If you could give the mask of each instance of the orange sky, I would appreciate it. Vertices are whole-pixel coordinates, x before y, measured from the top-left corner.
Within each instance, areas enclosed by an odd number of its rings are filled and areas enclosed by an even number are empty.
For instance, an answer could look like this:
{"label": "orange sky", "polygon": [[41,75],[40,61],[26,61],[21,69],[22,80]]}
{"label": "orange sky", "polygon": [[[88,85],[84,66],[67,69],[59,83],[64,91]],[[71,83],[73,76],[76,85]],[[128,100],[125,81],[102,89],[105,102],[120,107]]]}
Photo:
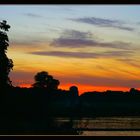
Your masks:
{"label": "orange sky", "polygon": [[[100,86],[94,86],[86,85],[82,85],[78,84],[80,85],[75,85],[78,87],[79,91],[79,93],[80,95],[85,92],[92,91],[102,91],[100,92],[108,90],[117,91],[129,91],[129,88],[123,87],[114,87]],[[68,88],[72,85],[63,85],[61,86],[60,87],[60,88],[65,89],[70,89]]]}
{"label": "orange sky", "polygon": [[34,83],[34,76],[37,72],[46,71],[56,79],[60,80],[60,84],[59,88],[65,89],[69,89],[70,86],[74,85],[78,86],[80,94],[86,91],[124,90],[128,90],[131,88],[140,88],[140,47],[140,41],[139,37],[140,31],[139,19],[140,11],[140,6],[87,6],[89,5],[79,6],[68,5],[62,6],[28,6],[24,6],[6,6],[0,8],[1,19],[6,19],[11,27],[8,33],[9,41],[9,47],[7,53],[8,58],[12,59],[14,63],[13,71],[10,74],[10,78],[14,86],[22,86],[30,87],[30,85]]}
{"label": "orange sky", "polygon": [[[115,87],[101,86],[94,86],[86,85],[82,85],[78,84],[80,85],[75,85],[77,86],[79,91],[79,95],[80,95],[85,92],[86,92],[90,91],[88,92],[93,91],[102,91],[100,92],[109,90],[116,91],[129,91],[130,89],[131,88],[123,87]],[[63,85],[59,86],[59,89],[69,90],[70,86],[74,86],[71,84],[65,84],[67,85]],[[19,86],[21,87],[30,88],[31,86],[31,84],[20,84]]]}

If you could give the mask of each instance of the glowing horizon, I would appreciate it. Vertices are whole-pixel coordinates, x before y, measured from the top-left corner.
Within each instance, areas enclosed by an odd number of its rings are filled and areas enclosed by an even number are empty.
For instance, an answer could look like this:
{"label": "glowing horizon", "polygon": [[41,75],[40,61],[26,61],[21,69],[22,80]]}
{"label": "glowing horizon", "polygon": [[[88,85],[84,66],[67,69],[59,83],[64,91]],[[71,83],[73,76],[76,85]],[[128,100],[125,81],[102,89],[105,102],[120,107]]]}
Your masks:
{"label": "glowing horizon", "polygon": [[[65,85],[61,85],[57,88],[63,90],[70,90],[68,89],[72,86],[77,86],[78,87],[79,95],[80,95],[86,92],[94,92],[95,91],[100,92],[104,92],[109,90],[114,91],[121,91],[126,92],[130,91],[130,88],[126,87],[114,87],[102,86],[98,86],[84,85],[79,85],[71,84],[67,84]],[[26,88],[31,88],[32,86],[32,84],[19,84],[21,85],[17,85],[17,87]],[[140,88],[136,88],[139,90],[140,90]]]}
{"label": "glowing horizon", "polygon": [[76,5],[28,5],[4,5],[0,6],[1,20],[5,19],[12,26],[8,34],[10,42],[10,46],[7,52],[8,57],[13,60],[14,64],[13,72],[11,70],[10,77],[14,86],[29,87],[34,81],[34,76],[37,72],[46,71],[56,79],[60,80],[60,88],[68,89],[70,86],[75,85],[79,87],[80,94],[86,91],[122,90],[127,91],[131,88],[140,88],[140,55],[139,57],[140,49],[139,47],[140,43],[139,39],[140,31],[140,17],[138,16],[140,13],[140,6],[116,5],[82,5],[84,6]]}

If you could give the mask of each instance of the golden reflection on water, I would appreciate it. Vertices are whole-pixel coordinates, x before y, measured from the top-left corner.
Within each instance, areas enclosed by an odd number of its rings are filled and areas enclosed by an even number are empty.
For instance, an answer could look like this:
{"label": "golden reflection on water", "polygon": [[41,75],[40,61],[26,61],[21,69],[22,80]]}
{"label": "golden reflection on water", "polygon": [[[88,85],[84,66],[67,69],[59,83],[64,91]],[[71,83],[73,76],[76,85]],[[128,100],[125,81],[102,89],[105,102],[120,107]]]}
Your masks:
{"label": "golden reflection on water", "polygon": [[[125,116],[123,117],[103,117],[89,118],[85,118],[73,119],[73,128],[85,128],[84,132],[83,130],[81,134],[81,135],[86,136],[140,136],[140,116],[128,116],[130,117]],[[68,122],[71,120],[67,118],[58,118],[58,120],[57,120],[60,124],[63,123]],[[110,129],[111,131],[107,130]],[[105,130],[100,130],[103,129]],[[121,130],[122,128],[122,132]],[[93,130],[94,129],[96,130]]]}
{"label": "golden reflection on water", "polygon": [[85,131],[81,134],[84,136],[140,136],[140,131]]}

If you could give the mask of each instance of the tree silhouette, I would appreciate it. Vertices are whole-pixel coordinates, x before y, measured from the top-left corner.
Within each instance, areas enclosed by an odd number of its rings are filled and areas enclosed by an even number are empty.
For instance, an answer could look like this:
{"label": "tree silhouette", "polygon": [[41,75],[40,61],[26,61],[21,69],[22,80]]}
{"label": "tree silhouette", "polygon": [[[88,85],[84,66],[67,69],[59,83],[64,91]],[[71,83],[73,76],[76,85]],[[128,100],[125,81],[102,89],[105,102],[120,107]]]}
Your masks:
{"label": "tree silhouette", "polygon": [[47,74],[49,73],[45,71],[41,71],[43,72],[39,72],[35,75],[34,80],[35,78],[35,82],[32,86],[35,88],[46,88],[50,90],[57,89],[59,84],[60,84],[59,80],[54,79],[53,76]]}
{"label": "tree silhouette", "polygon": [[134,88],[131,88],[129,92],[132,94],[140,93],[138,92],[140,91]]}
{"label": "tree silhouette", "polygon": [[34,79],[36,82],[31,86],[35,87],[38,87],[43,88],[47,87],[47,82],[48,72],[42,71],[43,72],[39,72],[35,75]]}
{"label": "tree silhouette", "polygon": [[70,92],[74,97],[78,97],[79,91],[78,92],[78,87],[76,86],[71,86],[69,90],[70,90]]}
{"label": "tree silhouette", "polygon": [[0,22],[0,88],[3,88],[12,86],[12,84],[9,77],[8,78],[9,73],[13,67],[13,63],[12,59],[9,59],[6,54],[7,48],[9,45],[9,41],[6,31],[9,31],[10,25],[7,24],[7,21],[3,20],[4,21]]}
{"label": "tree silhouette", "polygon": [[58,88],[59,83],[60,84],[59,80],[53,79],[54,78],[50,75],[48,75],[48,79],[47,84],[48,89],[53,90],[53,89],[57,90]]}

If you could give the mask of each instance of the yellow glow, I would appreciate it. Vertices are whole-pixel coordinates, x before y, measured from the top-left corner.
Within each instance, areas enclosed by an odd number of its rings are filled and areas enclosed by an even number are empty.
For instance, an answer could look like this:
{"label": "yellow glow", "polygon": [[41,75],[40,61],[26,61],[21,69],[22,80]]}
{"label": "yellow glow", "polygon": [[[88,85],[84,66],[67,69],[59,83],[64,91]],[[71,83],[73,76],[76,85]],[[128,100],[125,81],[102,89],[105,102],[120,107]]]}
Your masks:
{"label": "yellow glow", "polygon": [[[117,61],[113,56],[109,58],[103,57],[86,59],[84,58],[67,58],[52,56],[34,55],[29,53],[29,52],[40,51],[69,51],[69,48],[55,48],[46,43],[47,44],[40,44],[40,46],[32,47],[34,46],[17,46],[9,48],[8,53],[8,57],[14,60],[14,70],[16,71],[29,72],[36,73],[40,71],[47,71],[52,75],[56,77],[67,77],[67,75],[72,76],[76,75],[77,76],[83,76],[109,78],[123,79],[134,80],[139,80],[138,75],[140,75],[140,72],[138,67],[133,66],[128,63]],[[80,90],[80,94],[82,91],[93,90],[98,90],[100,91],[104,89],[110,89],[110,87],[95,87],[87,85],[81,85],[79,82]],[[79,51],[83,52],[85,51],[81,48],[77,49],[73,48],[72,47],[71,52]],[[91,49],[87,50],[87,52],[91,52],[95,53],[96,52],[96,48]],[[121,87],[115,87],[111,87],[111,89],[121,89]],[[104,49],[99,49],[98,52],[103,52],[106,50]],[[63,84],[61,87],[68,87]],[[26,85],[30,83],[28,83],[27,83],[21,85]],[[127,89],[123,87],[122,87],[122,89]],[[107,49],[110,50],[112,49]]]}

